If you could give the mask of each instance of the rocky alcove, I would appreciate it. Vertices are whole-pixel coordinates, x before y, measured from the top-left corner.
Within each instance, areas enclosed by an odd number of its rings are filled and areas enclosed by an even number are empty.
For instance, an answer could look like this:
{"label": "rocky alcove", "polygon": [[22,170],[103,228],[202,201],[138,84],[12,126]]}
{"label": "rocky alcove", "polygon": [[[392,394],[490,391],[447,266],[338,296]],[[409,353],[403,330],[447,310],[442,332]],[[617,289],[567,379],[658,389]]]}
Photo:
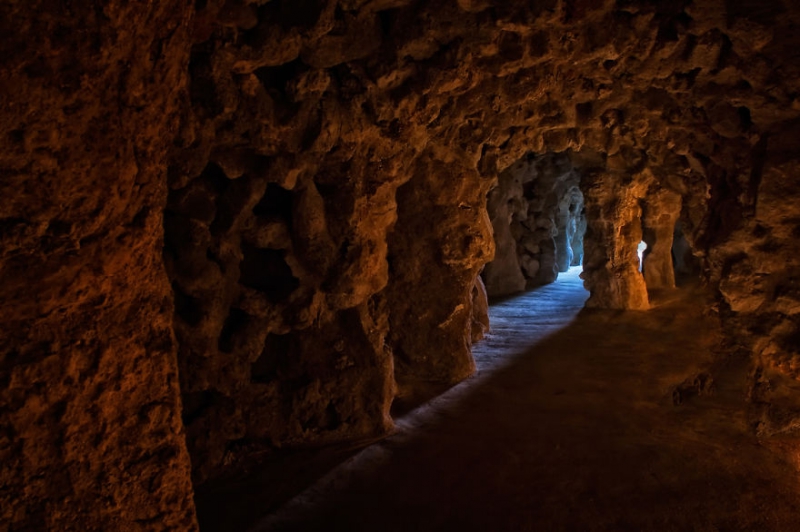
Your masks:
{"label": "rocky alcove", "polygon": [[[393,431],[392,409],[461,382],[476,371],[471,349],[489,329],[487,299],[550,283],[569,266],[582,264],[588,310],[610,316],[658,308],[682,278],[698,280],[713,298],[702,308],[721,330],[720,361],[745,360],[742,430],[783,456],[796,457],[800,409],[800,290],[798,280],[800,109],[799,7],[787,0],[752,2],[713,0],[498,1],[490,0],[216,0],[150,3],[34,0],[0,5],[0,516],[0,530],[197,530],[194,493],[237,471],[290,451],[373,440]],[[648,244],[640,273],[637,244]]]}

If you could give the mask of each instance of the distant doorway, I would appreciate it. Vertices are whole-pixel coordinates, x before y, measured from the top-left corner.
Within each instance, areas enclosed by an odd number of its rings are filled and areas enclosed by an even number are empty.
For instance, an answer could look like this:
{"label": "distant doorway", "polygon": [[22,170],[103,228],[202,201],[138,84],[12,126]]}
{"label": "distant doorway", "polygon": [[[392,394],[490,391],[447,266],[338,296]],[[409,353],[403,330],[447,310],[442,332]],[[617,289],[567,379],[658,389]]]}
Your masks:
{"label": "distant doorway", "polygon": [[570,153],[551,153],[540,155],[531,153],[516,162],[500,174],[497,186],[487,196],[487,208],[493,227],[496,251],[494,261],[486,265],[482,275],[489,297],[503,297],[555,282],[559,275],[583,264],[586,221],[583,195],[580,188],[581,175],[572,160]]}

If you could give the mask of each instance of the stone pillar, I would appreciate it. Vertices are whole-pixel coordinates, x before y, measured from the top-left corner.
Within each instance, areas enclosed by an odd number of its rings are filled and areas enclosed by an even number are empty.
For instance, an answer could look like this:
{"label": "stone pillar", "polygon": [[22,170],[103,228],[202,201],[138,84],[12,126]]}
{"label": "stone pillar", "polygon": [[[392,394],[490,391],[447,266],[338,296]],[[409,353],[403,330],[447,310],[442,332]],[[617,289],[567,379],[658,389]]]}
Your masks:
{"label": "stone pillar", "polygon": [[583,197],[581,193],[581,200],[579,205],[576,204],[575,213],[572,219],[575,225],[570,242],[573,253],[573,258],[571,266],[578,266],[582,265],[584,256],[584,237],[586,230],[586,222],[585,215],[583,211]]}
{"label": "stone pillar", "polygon": [[172,142],[189,53],[191,5],[185,2],[127,2],[80,0],[53,3],[35,0],[0,4],[0,139],[0,318],[0,530],[57,530],[196,531],[189,463],[182,427],[176,352],[172,328],[172,298],[162,259],[163,235],[162,213],[166,199],[166,151]]}
{"label": "stone pillar", "polygon": [[583,234],[585,230],[585,224],[582,213],[583,209],[583,196],[577,185],[566,190],[559,199],[558,224],[559,234],[556,238],[557,257],[559,272],[566,272],[572,266],[581,264],[583,252]]}
{"label": "stone pillar", "polygon": [[570,244],[571,236],[570,225],[571,219],[569,211],[569,195],[561,199],[556,216],[556,226],[557,232],[554,238],[556,253],[556,266],[559,272],[566,272],[569,268],[572,261],[572,249]]}
{"label": "stone pillar", "polygon": [[676,223],[680,215],[682,203],[681,196],[674,192],[662,189],[650,192],[644,201],[642,222],[644,242],[648,245],[643,258],[643,270],[646,283],[648,289],[675,288],[675,272],[673,264],[672,252],[673,238]]}
{"label": "stone pillar", "polygon": [[401,399],[424,393],[427,386],[455,384],[472,374],[476,368],[471,353],[473,314],[473,290],[475,279],[483,265],[491,259],[494,251],[491,226],[485,206],[485,195],[491,181],[483,178],[473,169],[464,168],[423,156],[412,179],[397,190],[398,220],[389,241],[390,282],[386,290],[391,325],[388,341],[395,355],[395,371]]}
{"label": "stone pillar", "polygon": [[597,308],[643,310],[650,308],[644,279],[639,271],[637,247],[642,237],[640,201],[647,189],[647,183],[638,176],[632,178],[606,172],[584,176],[583,185],[586,209],[587,231],[584,240],[585,253],[582,277],[591,294],[586,304],[586,308]]}
{"label": "stone pillar", "polygon": [[480,275],[477,275],[474,282],[472,293],[472,331],[471,338],[473,343],[480,341],[490,329],[488,297],[485,286]]}
{"label": "stone pillar", "polygon": [[523,205],[524,201],[520,179],[502,175],[498,182],[498,186],[488,194],[487,207],[493,230],[495,249],[494,260],[485,266],[483,276],[487,293],[493,296],[500,296],[522,292],[526,286],[526,280],[521,268],[517,246],[517,242],[511,230],[512,221],[515,216],[523,213],[527,214],[527,204]]}

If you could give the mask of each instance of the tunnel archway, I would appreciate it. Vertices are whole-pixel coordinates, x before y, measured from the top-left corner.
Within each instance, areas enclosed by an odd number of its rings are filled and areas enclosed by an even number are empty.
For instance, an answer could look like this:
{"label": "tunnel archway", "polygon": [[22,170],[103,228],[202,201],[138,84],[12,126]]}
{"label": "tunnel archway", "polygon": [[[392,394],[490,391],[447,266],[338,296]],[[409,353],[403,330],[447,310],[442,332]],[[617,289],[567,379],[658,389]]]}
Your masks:
{"label": "tunnel archway", "polygon": [[487,211],[493,227],[495,258],[485,266],[482,275],[489,297],[505,296],[555,281],[559,273],[582,264],[586,223],[583,195],[580,188],[580,172],[569,153],[551,153],[539,155],[529,153],[498,175],[498,184],[487,195]]}

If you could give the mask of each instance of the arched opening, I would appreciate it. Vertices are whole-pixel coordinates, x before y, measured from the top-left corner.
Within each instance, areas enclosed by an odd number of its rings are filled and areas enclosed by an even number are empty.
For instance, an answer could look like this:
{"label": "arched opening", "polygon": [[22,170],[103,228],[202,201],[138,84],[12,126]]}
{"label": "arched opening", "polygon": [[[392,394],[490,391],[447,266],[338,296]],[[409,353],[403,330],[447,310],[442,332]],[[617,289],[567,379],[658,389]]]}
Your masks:
{"label": "arched opening", "polygon": [[487,210],[492,223],[495,246],[495,258],[485,266],[482,276],[489,297],[507,296],[538,286],[554,282],[560,273],[568,272],[571,267],[581,267],[583,262],[586,219],[583,194],[580,188],[581,174],[569,153],[548,153],[540,155],[530,153],[499,174],[497,186],[490,191],[487,198]]}
{"label": "arched opening", "polygon": [[644,256],[647,251],[648,247],[645,241],[640,241],[637,247],[637,254],[639,261],[639,272],[643,271],[643,266]]}

